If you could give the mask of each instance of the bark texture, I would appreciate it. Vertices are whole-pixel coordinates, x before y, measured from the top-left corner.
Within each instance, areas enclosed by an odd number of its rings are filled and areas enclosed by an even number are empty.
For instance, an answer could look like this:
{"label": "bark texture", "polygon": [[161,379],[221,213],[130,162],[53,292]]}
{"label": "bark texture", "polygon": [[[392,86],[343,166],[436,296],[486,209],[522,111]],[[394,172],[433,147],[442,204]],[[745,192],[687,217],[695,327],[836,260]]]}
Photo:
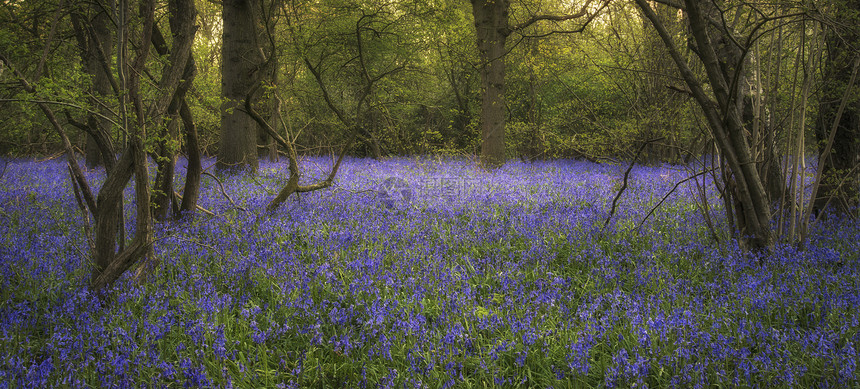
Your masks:
{"label": "bark texture", "polygon": [[480,118],[482,138],[480,161],[485,167],[490,168],[501,166],[506,161],[505,138],[506,105],[505,96],[505,82],[506,70],[504,57],[507,38],[510,34],[508,19],[510,0],[471,0],[477,36],[477,46],[479,51],[481,84],[482,88],[482,102]]}
{"label": "bark texture", "polygon": [[[169,55],[171,62],[166,68],[163,84],[170,88],[175,84],[175,92],[165,96],[172,97],[166,111],[168,121],[166,131],[160,138],[157,154],[158,168],[153,195],[153,214],[157,220],[165,220],[171,213],[175,219],[180,216],[180,211],[173,187],[177,152],[180,139],[180,123],[185,124],[186,129],[195,126],[190,116],[180,119],[182,106],[188,106],[185,97],[195,76],[195,65],[190,51],[196,31],[195,25],[196,11],[193,1],[188,0],[170,1],[169,8],[170,12],[169,21],[172,37],[172,47],[168,50],[166,43],[160,31],[156,28],[153,34],[153,45],[160,56]],[[197,174],[196,181],[192,176],[191,183],[199,183],[199,169],[189,169],[190,174]],[[194,162],[189,156],[189,166],[195,163],[199,164],[199,151]],[[192,128],[195,138],[196,148],[196,128]],[[191,199],[196,203],[196,195]]]}
{"label": "bark texture", "polygon": [[249,169],[255,172],[258,166],[256,143],[257,139],[257,124],[241,109],[243,101],[254,82],[254,73],[260,61],[256,41],[256,25],[254,21],[251,0],[223,0],[222,69],[222,96],[226,100],[222,107],[221,120],[220,144],[217,159],[218,169]]}
{"label": "bark texture", "polygon": [[[186,100],[183,98],[179,113],[184,125],[187,156],[187,160],[186,175],[182,201],[180,208],[180,216],[193,214],[198,207],[198,201],[200,193],[200,182],[202,171],[201,155],[197,128]],[[190,73],[188,80],[189,84],[192,82],[193,76],[196,72],[196,66],[192,57],[189,61],[189,68],[187,69]]]}
{"label": "bark texture", "polygon": [[[84,67],[91,78],[92,82],[90,90],[92,97],[90,103],[105,115],[109,114],[108,110],[101,104],[112,91],[111,77],[107,58],[111,57],[113,44],[113,35],[108,27],[110,20],[108,13],[109,8],[100,2],[93,2],[84,9],[77,10],[72,15],[72,20]],[[86,167],[91,168],[111,163],[105,159],[115,160],[114,150],[110,137],[111,122],[105,118],[90,114],[87,119],[85,130],[87,134],[85,148]]]}

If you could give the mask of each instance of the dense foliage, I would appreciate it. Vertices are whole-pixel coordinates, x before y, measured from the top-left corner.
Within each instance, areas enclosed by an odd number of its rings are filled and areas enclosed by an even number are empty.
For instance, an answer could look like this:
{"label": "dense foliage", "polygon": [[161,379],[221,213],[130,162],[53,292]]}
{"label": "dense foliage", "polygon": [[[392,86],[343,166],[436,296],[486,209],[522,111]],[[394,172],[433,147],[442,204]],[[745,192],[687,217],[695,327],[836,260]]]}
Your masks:
{"label": "dense foliage", "polygon": [[[354,155],[408,155],[418,153],[474,154],[480,147],[479,119],[481,98],[474,25],[468,1],[435,2],[330,0],[320,1],[254,1],[267,25],[258,27],[260,49],[275,58],[273,79],[266,79],[267,92],[259,102],[265,112],[272,97],[278,95],[286,129],[294,131],[300,145],[317,154],[341,142],[350,126],[361,127],[363,140],[350,151]],[[507,144],[510,158],[589,157],[631,157],[631,148],[642,140],[666,136],[661,148],[648,155],[651,160],[676,160],[683,150],[699,151],[701,128],[695,124],[689,100],[665,87],[678,82],[671,65],[658,61],[666,56],[654,42],[654,32],[635,22],[637,10],[626,2],[615,2],[593,27],[578,34],[551,34],[569,28],[565,23],[536,24],[510,42],[506,99],[510,128]],[[95,108],[87,93],[93,82],[81,60],[72,21],[65,13],[79,13],[91,17],[88,3],[36,2],[0,4],[0,51],[39,87],[40,96],[21,93],[11,73],[0,73],[2,98],[14,98],[0,105],[7,131],[0,132],[0,154],[9,155],[51,154],[60,150],[59,139],[32,101],[38,99],[67,104],[54,106],[65,124],[67,117],[85,123],[86,111]],[[196,1],[198,27],[193,49],[198,72],[187,98],[200,134],[201,149],[212,156],[218,153],[222,93],[221,86],[222,9],[213,2]],[[547,1],[514,2],[511,23],[523,22],[533,13],[563,14],[581,5]],[[305,58],[317,69],[336,106],[348,117],[346,126],[327,105]],[[170,40],[165,1],[158,2],[156,27]],[[369,88],[362,106],[357,106],[367,84],[358,56],[362,55],[370,78],[382,77]],[[156,80],[166,58],[154,56],[146,62]],[[84,150],[87,134],[69,126],[73,142]],[[115,122],[118,102],[102,96]],[[125,144],[121,129],[110,129],[117,145]],[[155,93],[145,81],[142,86],[145,100]],[[46,64],[39,65],[47,47]]]}
{"label": "dense foliage", "polygon": [[[834,218],[818,223],[806,251],[779,245],[769,258],[755,258],[730,243],[716,243],[703,219],[692,180],[680,186],[642,227],[635,228],[652,207],[688,173],[679,166],[634,167],[618,213],[602,227],[626,167],[567,161],[529,164],[511,163],[492,173],[477,169],[472,162],[399,159],[382,161],[345,160],[337,185],[331,190],[299,195],[274,215],[258,213],[284,178],[283,165],[262,163],[259,176],[222,176],[225,189],[242,211],[223,198],[216,182],[205,177],[200,203],[218,216],[161,225],[154,248],[162,263],[146,284],[120,280],[107,300],[100,300],[83,288],[90,271],[85,231],[87,224],[75,203],[64,162],[11,161],[0,184],[0,387],[89,386],[101,387],[170,386],[269,387],[370,386],[391,387],[482,387],[496,385],[531,387],[649,386],[702,387],[714,384],[771,387],[806,386],[846,387],[858,385],[857,350],[860,340],[860,227]],[[720,220],[721,202],[707,182],[713,219]],[[324,174],[328,160],[308,159],[303,162]],[[90,177],[98,183],[101,173],[92,170]]]}

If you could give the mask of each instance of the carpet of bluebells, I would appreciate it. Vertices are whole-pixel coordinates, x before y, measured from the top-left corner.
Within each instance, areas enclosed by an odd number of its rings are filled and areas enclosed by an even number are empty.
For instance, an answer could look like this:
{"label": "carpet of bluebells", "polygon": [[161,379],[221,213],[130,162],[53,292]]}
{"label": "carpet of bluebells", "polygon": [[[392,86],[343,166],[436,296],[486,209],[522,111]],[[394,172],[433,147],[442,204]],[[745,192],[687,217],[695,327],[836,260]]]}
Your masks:
{"label": "carpet of bluebells", "polygon": [[[725,235],[720,200],[710,184],[704,193],[717,234],[708,229],[693,180],[679,186],[644,224],[639,224],[664,195],[691,173],[679,166],[634,167],[613,218],[603,227],[627,166],[570,161],[511,163],[494,172],[484,172],[468,161],[408,158],[379,161],[346,159],[333,188],[292,197],[273,215],[262,211],[286,178],[286,164],[262,163],[258,176],[219,175],[235,206],[226,199],[213,179],[204,176],[200,204],[217,214],[157,226],[155,252],[162,263],[144,284],[121,278],[107,298],[98,298],[85,287],[91,270],[84,215],[76,205],[64,162],[9,161],[0,184],[0,388],[37,387],[574,387],[705,387],[717,384],[747,387],[844,387],[860,385],[857,364],[860,341],[860,229],[855,223],[832,217],[817,223],[805,251],[783,244],[767,259],[747,255]],[[325,175],[329,159],[303,159],[309,177]],[[126,192],[127,228],[133,230],[133,192]],[[104,179],[102,171],[88,172],[93,183]]]}

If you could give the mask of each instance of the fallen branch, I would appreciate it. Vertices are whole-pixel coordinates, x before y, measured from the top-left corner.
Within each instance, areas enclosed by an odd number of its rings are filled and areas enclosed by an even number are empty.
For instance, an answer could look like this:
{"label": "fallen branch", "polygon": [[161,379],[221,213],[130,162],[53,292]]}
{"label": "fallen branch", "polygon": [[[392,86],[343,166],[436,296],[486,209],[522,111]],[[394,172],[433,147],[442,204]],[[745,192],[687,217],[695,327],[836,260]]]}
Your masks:
{"label": "fallen branch", "polygon": [[216,181],[219,186],[220,190],[222,194],[231,204],[235,208],[242,211],[247,213],[249,211],[243,207],[237,205],[234,201],[229,195],[224,188],[223,184],[218,177],[210,173],[204,171],[200,174],[210,177]]}
{"label": "fallen branch", "polygon": [[[215,216],[217,215],[213,212],[199,205],[196,205],[196,209],[210,216]],[[181,201],[183,201],[183,196],[181,195],[176,191],[174,191],[174,195]]]}

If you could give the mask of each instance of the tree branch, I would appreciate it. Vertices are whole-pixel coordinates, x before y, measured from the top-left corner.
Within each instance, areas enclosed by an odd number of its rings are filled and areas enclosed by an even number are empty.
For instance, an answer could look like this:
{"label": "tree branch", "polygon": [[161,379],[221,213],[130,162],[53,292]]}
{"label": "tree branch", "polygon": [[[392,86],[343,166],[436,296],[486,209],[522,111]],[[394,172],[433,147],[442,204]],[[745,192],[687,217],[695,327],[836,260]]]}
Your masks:
{"label": "tree branch", "polygon": [[[64,129],[49,106],[43,102],[36,102],[37,106],[41,109],[52,125],[61,139],[67,155],[67,161],[80,188],[85,201],[90,211],[93,215],[97,215],[97,204],[91,188],[85,177],[76,157],[70,141]],[[18,79],[24,90],[29,93],[35,93],[36,89],[17,68],[13,67],[9,60],[0,52],[0,61],[8,67]]]}
{"label": "tree branch", "polygon": [[[662,198],[649,212],[635,228],[638,230],[648,219],[662,204],[680,185],[699,176],[703,175],[709,172],[708,170],[704,170],[701,172],[697,173],[682,180],[676,183],[670,191],[665,194]],[[709,170],[712,171],[717,168],[713,168]]]}
{"label": "tree branch", "polygon": [[[510,27],[510,32],[522,30],[540,21],[551,21],[560,22],[579,18],[588,15],[588,8],[594,0],[588,0],[580,9],[577,13],[565,15],[535,15],[526,21]],[[610,1],[604,1],[604,8],[607,3]]]}
{"label": "tree branch", "polygon": [[616,211],[618,201],[628,185],[629,174],[634,166],[639,157],[641,153],[648,144],[664,139],[663,137],[649,140],[645,142],[640,146],[630,164],[626,170],[624,174],[623,180],[623,184],[616,195],[613,200],[611,209],[604,223],[603,228],[605,229]]}
{"label": "tree branch", "polygon": [[294,147],[291,141],[285,139],[273,129],[271,125],[256,112],[250,102],[253,100],[253,96],[259,88],[261,84],[257,83],[250,90],[245,100],[245,107],[244,111],[254,120],[278,143],[287,149],[287,154],[289,161],[289,168],[290,174],[288,182],[275,198],[271,201],[267,207],[267,212],[272,212],[293,193],[300,193],[309,192],[329,187],[332,183],[338,171],[344,156],[356,138],[357,130],[353,129],[349,140],[342,149],[334,165],[327,178],[312,185],[302,186],[299,185],[299,179],[301,174],[298,166],[297,155]]}
{"label": "tree branch", "polygon": [[215,180],[219,187],[222,194],[231,204],[235,208],[244,212],[249,212],[245,208],[238,206],[226,191],[220,179],[214,175],[210,173],[203,171],[201,175],[205,175]]}

